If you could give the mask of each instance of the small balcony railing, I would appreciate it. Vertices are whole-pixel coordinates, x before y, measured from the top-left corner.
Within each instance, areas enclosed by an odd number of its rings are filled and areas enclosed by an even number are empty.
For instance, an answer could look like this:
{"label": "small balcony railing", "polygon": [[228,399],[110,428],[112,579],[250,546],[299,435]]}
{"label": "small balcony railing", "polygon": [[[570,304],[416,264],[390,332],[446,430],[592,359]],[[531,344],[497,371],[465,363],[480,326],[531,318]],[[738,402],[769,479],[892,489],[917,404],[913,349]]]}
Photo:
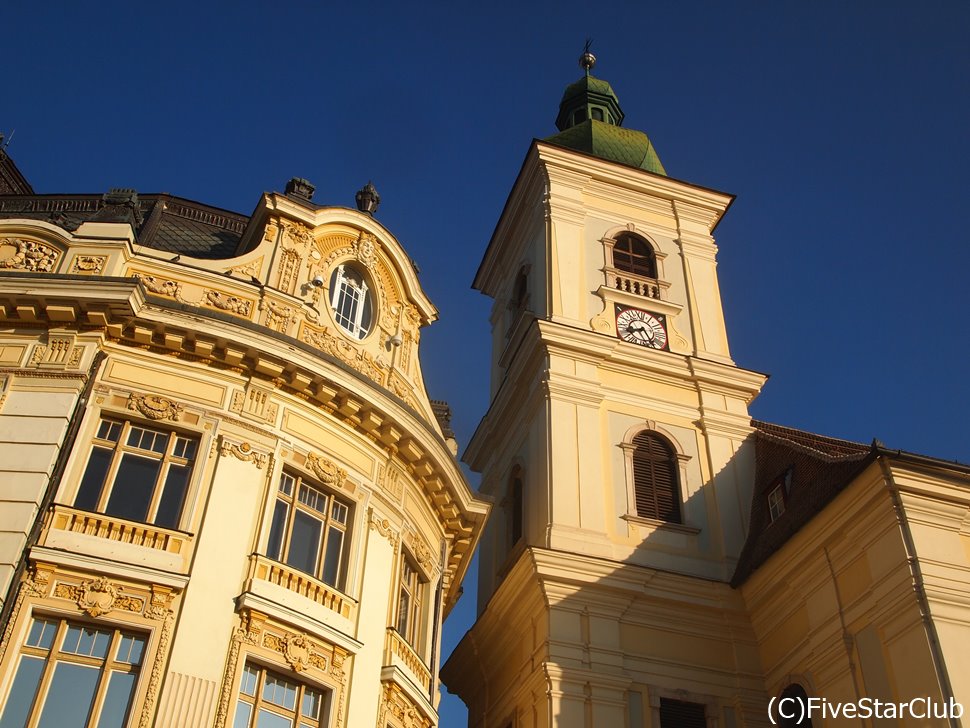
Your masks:
{"label": "small balcony railing", "polygon": [[419,686],[428,694],[431,688],[431,672],[422,659],[393,627],[388,627],[386,635],[384,657],[385,666],[396,665],[401,666],[415,682]]}
{"label": "small balcony railing", "polygon": [[188,534],[151,525],[132,522],[108,515],[77,510],[63,505],[55,505],[50,522],[49,530],[65,531],[93,536],[116,542],[149,548],[185,557],[191,545],[192,537]]}
{"label": "small balcony railing", "polygon": [[657,279],[626,272],[611,268],[605,269],[607,287],[646,298],[661,299],[663,294],[663,287]]}
{"label": "small balcony railing", "polygon": [[356,607],[356,602],[336,589],[305,573],[256,553],[251,559],[250,579],[257,579],[277,585],[296,593],[334,612],[344,618],[351,619]]}

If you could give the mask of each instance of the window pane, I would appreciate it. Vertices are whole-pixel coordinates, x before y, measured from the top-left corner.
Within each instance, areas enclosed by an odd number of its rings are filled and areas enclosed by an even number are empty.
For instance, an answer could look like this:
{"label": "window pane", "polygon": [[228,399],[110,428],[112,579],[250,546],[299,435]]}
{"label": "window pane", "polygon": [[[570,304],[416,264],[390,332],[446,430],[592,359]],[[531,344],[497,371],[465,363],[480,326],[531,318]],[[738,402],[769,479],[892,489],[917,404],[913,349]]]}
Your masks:
{"label": "window pane", "polygon": [[241,700],[237,702],[237,710],[233,724],[233,728],[248,728],[252,710],[252,705]]}
{"label": "window pane", "polygon": [[281,478],[279,488],[279,490],[287,495],[292,495],[293,490],[294,478],[289,475],[284,473]]}
{"label": "window pane", "polygon": [[107,691],[96,728],[123,728],[130,706],[136,680],[136,673],[124,673],[115,671],[111,673]]}
{"label": "window pane", "polygon": [[141,661],[144,645],[144,638],[133,635],[124,634],[122,637],[118,648],[117,661],[133,665],[139,665]]}
{"label": "window pane", "polygon": [[177,528],[178,526],[184,501],[191,469],[189,466],[177,465],[170,465],[168,471],[164,488],[158,507],[154,523],[160,526],[170,528]]}
{"label": "window pane", "polygon": [[47,620],[35,619],[32,624],[27,640],[25,642],[28,646],[39,647],[46,649],[50,648],[57,630],[58,622],[51,621]]}
{"label": "window pane", "polygon": [[256,728],[292,728],[292,721],[288,718],[272,713],[262,708],[259,712]]}
{"label": "window pane", "polygon": [[345,525],[346,523],[348,512],[347,506],[339,503],[334,500],[331,513],[333,520]]}
{"label": "window pane", "polygon": [[258,671],[248,665],[246,665],[241,681],[241,685],[240,688],[241,692],[254,698],[256,694],[256,687],[258,680]]}
{"label": "window pane", "polygon": [[56,665],[38,728],[84,728],[87,722],[100,672],[98,668],[71,663],[61,662]]}
{"label": "window pane", "polygon": [[128,454],[124,454],[104,513],[130,520],[144,522],[146,521],[152,494],[158,475],[161,462]]}
{"label": "window pane", "polygon": [[296,696],[297,690],[296,685],[271,674],[267,674],[263,690],[263,700],[281,706],[290,710],[294,709],[296,705]]}
{"label": "window pane", "polygon": [[281,551],[286,522],[288,511],[288,506],[284,501],[278,500],[275,506],[267,549],[267,555],[271,558],[281,561]]}
{"label": "window pane", "polygon": [[75,507],[84,510],[95,510],[99,499],[112,456],[112,451],[99,447],[94,447],[92,451],[74,503]]}
{"label": "window pane", "polygon": [[399,601],[397,631],[406,638],[409,638],[408,631],[408,615],[410,608],[410,597],[403,587],[402,588]]}
{"label": "window pane", "polygon": [[337,528],[331,527],[328,534],[323,571],[321,578],[325,583],[336,587],[338,583],[340,568],[343,537],[343,532]]}
{"label": "window pane", "polygon": [[321,699],[321,695],[318,691],[307,688],[303,697],[301,715],[309,718],[316,719],[319,717]]}
{"label": "window pane", "polygon": [[106,654],[110,641],[111,633],[75,625],[71,625],[66,633],[62,647],[62,651],[79,655],[103,658]]}
{"label": "window pane", "polygon": [[39,681],[45,662],[42,658],[24,655],[21,659],[6,705],[0,718],[0,728],[22,728],[26,723],[30,710],[35,698]]}
{"label": "window pane", "polygon": [[286,563],[307,573],[314,574],[320,548],[321,522],[298,510],[294,517],[294,521],[289,549],[287,556]]}

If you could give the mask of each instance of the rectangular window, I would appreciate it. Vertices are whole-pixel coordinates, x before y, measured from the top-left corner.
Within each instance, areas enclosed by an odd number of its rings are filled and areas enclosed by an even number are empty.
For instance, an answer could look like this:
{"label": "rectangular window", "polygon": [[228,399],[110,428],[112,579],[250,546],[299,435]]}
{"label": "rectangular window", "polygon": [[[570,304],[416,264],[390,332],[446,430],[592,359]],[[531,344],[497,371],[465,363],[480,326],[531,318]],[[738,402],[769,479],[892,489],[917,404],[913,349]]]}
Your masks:
{"label": "rectangular window", "polygon": [[125,519],[174,529],[179,527],[189,485],[192,468],[198,449],[198,439],[173,432],[146,427],[129,421],[117,421],[103,418],[100,422],[89,459],[73,505],[79,509],[99,512]]}
{"label": "rectangular window", "polygon": [[422,607],[424,596],[425,584],[409,556],[405,555],[402,560],[401,579],[397,615],[396,630],[415,650],[421,652],[418,648],[420,638]]}
{"label": "rectangular window", "polygon": [[660,699],[660,728],[706,728],[705,706],[702,704],[665,698]]}
{"label": "rectangular window", "polygon": [[780,483],[769,491],[767,498],[768,502],[769,514],[772,523],[785,512],[785,500],[784,485]]}
{"label": "rectangular window", "polygon": [[342,589],[345,578],[345,557],[350,510],[349,505],[297,476],[284,472],[281,477],[274,508],[267,548],[267,555],[315,577],[335,588]]}
{"label": "rectangular window", "polygon": [[142,635],[106,627],[81,624],[55,619],[38,617],[33,619],[20,651],[13,683],[0,717],[0,728],[20,728],[29,725],[39,728],[122,728],[127,724],[147,639]]}
{"label": "rectangular window", "polygon": [[235,716],[232,728],[316,728],[326,725],[327,707],[325,703],[326,693],[322,690],[289,679],[251,663],[246,663],[241,681]]}

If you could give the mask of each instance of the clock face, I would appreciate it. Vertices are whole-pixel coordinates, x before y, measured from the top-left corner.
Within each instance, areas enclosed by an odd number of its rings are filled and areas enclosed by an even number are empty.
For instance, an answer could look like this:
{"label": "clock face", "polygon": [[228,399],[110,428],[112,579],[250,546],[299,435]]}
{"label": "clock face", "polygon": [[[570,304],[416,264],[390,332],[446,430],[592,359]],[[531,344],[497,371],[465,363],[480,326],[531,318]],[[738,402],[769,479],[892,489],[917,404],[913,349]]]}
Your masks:
{"label": "clock face", "polygon": [[667,350],[667,334],[665,326],[665,316],[633,308],[622,309],[617,305],[616,312],[616,324],[619,337],[628,342],[655,349]]}

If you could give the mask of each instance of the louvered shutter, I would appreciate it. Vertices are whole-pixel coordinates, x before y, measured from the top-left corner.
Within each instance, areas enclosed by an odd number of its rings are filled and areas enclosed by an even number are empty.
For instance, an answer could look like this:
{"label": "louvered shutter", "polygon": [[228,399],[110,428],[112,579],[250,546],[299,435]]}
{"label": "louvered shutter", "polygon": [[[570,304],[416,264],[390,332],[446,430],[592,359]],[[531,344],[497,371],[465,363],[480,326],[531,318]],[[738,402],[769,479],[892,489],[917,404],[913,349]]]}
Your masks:
{"label": "louvered shutter", "polygon": [[638,516],[679,523],[681,519],[680,512],[680,492],[678,480],[678,466],[674,450],[662,437],[652,432],[646,431],[638,434],[633,438],[634,451],[633,456],[634,491]]}
{"label": "louvered shutter", "polygon": [[706,728],[705,705],[697,703],[661,698],[660,705],[660,722],[661,728]]}

